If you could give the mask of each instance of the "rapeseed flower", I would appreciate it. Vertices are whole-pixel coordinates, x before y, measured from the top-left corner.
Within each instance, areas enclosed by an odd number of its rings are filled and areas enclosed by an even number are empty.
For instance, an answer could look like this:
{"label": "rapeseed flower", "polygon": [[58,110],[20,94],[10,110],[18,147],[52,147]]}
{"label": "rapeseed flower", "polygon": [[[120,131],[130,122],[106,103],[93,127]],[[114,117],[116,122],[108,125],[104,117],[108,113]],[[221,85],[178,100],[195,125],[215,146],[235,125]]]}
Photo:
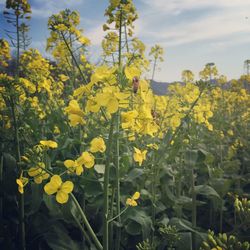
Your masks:
{"label": "rapeseed flower", "polygon": [[134,206],[133,207],[138,205],[137,201],[135,200],[138,200],[140,197],[140,193],[139,192],[135,192],[133,196],[131,198],[127,198],[126,203],[126,205],[130,206]]}
{"label": "rapeseed flower", "polygon": [[55,194],[56,192],[56,199],[58,203],[63,204],[67,202],[69,197],[69,194],[73,191],[74,185],[71,181],[62,182],[62,180],[60,176],[59,175],[55,175],[51,177],[50,182],[45,185],[44,187],[44,191],[49,195]]}
{"label": "rapeseed flower", "polygon": [[105,142],[104,142],[103,138],[99,137],[97,137],[93,139],[90,143],[91,145],[90,150],[92,153],[101,152],[101,153],[105,152],[106,148]]}
{"label": "rapeseed flower", "polygon": [[50,140],[42,140],[41,139],[40,144],[46,147],[53,148],[57,148],[58,146],[57,142]]}
{"label": "rapeseed flower", "polygon": [[134,153],[133,155],[134,161],[139,163],[139,166],[141,166],[143,161],[147,158],[146,157],[147,150],[142,151],[139,149],[135,147],[134,148]]}

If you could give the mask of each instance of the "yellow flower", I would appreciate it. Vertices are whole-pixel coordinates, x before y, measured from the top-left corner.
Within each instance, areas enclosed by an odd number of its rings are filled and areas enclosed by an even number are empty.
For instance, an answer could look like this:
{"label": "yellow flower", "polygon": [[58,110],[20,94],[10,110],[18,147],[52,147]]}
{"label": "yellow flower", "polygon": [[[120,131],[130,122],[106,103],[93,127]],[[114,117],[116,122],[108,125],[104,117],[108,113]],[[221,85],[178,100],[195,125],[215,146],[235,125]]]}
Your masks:
{"label": "yellow flower", "polygon": [[97,137],[93,139],[90,143],[91,145],[90,150],[92,153],[101,152],[101,153],[105,152],[106,148],[105,142],[104,142],[103,138],[99,137]]}
{"label": "yellow flower", "polygon": [[37,184],[41,184],[43,180],[44,180],[49,178],[49,174],[45,171],[43,169],[45,168],[45,164],[43,162],[39,162],[37,167],[31,167],[28,171],[28,175],[32,177],[34,177],[34,182]]}
{"label": "yellow flower", "polygon": [[134,151],[135,151],[133,156],[134,160],[134,161],[139,163],[139,166],[141,166],[144,159],[145,161],[146,157],[147,150],[142,151],[139,149],[135,147],[134,146]]}
{"label": "yellow flower", "polygon": [[81,116],[74,114],[69,114],[68,119],[69,117],[70,122],[69,122],[72,127],[74,127],[78,125],[79,124],[83,125],[87,123],[86,122]]}
{"label": "yellow flower", "polygon": [[94,157],[91,153],[87,152],[83,152],[81,156],[76,160],[77,162],[77,164],[82,165],[83,165],[87,168],[92,168],[94,166],[95,162],[94,163],[95,158]]}
{"label": "yellow flower", "polygon": [[41,145],[51,148],[57,148],[58,146],[57,142],[50,140],[41,140],[40,143]]}
{"label": "yellow flower", "polygon": [[64,162],[65,168],[66,166],[69,170],[69,171],[77,173],[75,174],[77,175],[81,175],[84,170],[82,165],[80,165],[77,161],[69,160],[65,160]]}
{"label": "yellow flower", "polygon": [[94,97],[90,96],[87,101],[86,107],[86,111],[89,112],[89,111],[95,113],[99,111],[101,106],[97,101],[98,100]]}
{"label": "yellow flower", "polygon": [[140,197],[140,193],[139,192],[135,192],[133,196],[131,198],[127,198],[126,203],[126,205],[130,206],[134,206],[133,207],[138,205],[136,199],[137,201]]}
{"label": "yellow flower", "polygon": [[125,129],[132,129],[133,131],[135,124],[135,120],[138,116],[138,112],[136,110],[132,110],[132,111],[123,112],[121,113],[122,123],[122,128]]}
{"label": "yellow flower", "polygon": [[91,82],[93,83],[97,83],[98,81],[102,81],[106,79],[107,79],[111,80],[109,79],[115,78],[114,73],[116,69],[114,68],[109,68],[108,66],[104,65],[97,67],[91,77]]}
{"label": "yellow flower", "polygon": [[56,127],[55,125],[53,133],[54,132],[56,134],[60,134],[60,130],[57,125]]}
{"label": "yellow flower", "polygon": [[127,78],[128,79],[131,81],[133,80],[133,78],[137,76],[138,78],[140,75],[140,70],[137,68],[133,66],[127,66],[124,71]]}
{"label": "yellow flower", "polygon": [[16,179],[16,182],[18,186],[18,190],[22,195],[24,192],[24,188],[28,183],[28,178],[23,177],[21,173],[21,175],[19,179]]}
{"label": "yellow flower", "polygon": [[63,74],[60,74],[59,77],[62,82],[64,82],[68,80],[69,78],[69,77]]}
{"label": "yellow flower", "polygon": [[[126,93],[120,92],[119,88],[112,86],[108,86],[110,87],[106,87],[103,89],[103,93],[98,93],[100,94],[96,95],[96,100],[99,105],[106,107],[108,112],[109,113],[111,114],[117,112],[117,111],[119,107],[119,101],[125,102],[125,98],[126,100],[128,98],[130,94],[128,93]],[[124,107],[124,104],[120,106]]]}
{"label": "yellow flower", "polygon": [[154,143],[155,144],[150,143],[152,144],[149,144],[146,146],[152,149],[158,150],[159,148],[159,146],[158,145]]}
{"label": "yellow flower", "polygon": [[84,124],[86,123],[84,119],[83,118],[84,113],[81,109],[77,101],[75,100],[71,100],[68,106],[68,107],[65,108],[65,111],[68,115],[68,117],[70,121],[70,125],[74,127],[75,126],[79,124],[83,125]]}
{"label": "yellow flower", "polygon": [[75,100],[71,100],[68,106],[68,107],[65,108],[65,112],[68,114],[74,114],[79,116],[83,116],[84,114],[79,105],[77,101]]}
{"label": "yellow flower", "polygon": [[56,192],[56,198],[57,202],[62,204],[67,202],[69,197],[69,193],[70,193],[73,191],[74,185],[71,181],[62,182],[61,178],[59,175],[55,175],[51,177],[50,182],[45,185],[44,187],[44,191],[49,195],[55,194]]}

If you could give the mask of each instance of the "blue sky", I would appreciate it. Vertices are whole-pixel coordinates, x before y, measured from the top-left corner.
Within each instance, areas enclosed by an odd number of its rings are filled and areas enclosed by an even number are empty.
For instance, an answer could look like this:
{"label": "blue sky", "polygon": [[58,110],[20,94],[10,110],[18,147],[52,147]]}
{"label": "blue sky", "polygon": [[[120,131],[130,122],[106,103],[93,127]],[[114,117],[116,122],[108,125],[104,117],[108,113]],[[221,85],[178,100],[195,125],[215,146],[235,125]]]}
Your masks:
{"label": "blue sky", "polygon": [[[148,48],[155,44],[159,44],[165,49],[165,62],[160,65],[161,70],[158,70],[155,75],[155,80],[164,81],[171,81],[180,80],[182,70],[189,69],[193,71],[197,78],[199,72],[207,62],[214,62],[217,66],[220,73],[228,76],[228,78],[238,78],[243,72],[243,64],[245,59],[250,59],[250,0],[214,0],[134,0],[140,18],[135,23],[135,34],[146,44]],[[108,4],[108,0],[30,0],[33,13],[30,23],[31,27],[32,47],[35,47],[44,52],[45,45],[48,35],[47,24],[47,20],[50,15],[66,8],[79,11],[81,15],[81,26],[86,34],[92,42],[90,50],[90,58],[96,62],[100,51],[100,44],[102,39],[105,34],[102,30],[102,24],[105,22],[104,11]],[[6,27],[6,23],[1,14],[0,19],[1,24],[0,37],[4,37],[3,27]],[[5,0],[0,0],[0,9],[4,8]]]}

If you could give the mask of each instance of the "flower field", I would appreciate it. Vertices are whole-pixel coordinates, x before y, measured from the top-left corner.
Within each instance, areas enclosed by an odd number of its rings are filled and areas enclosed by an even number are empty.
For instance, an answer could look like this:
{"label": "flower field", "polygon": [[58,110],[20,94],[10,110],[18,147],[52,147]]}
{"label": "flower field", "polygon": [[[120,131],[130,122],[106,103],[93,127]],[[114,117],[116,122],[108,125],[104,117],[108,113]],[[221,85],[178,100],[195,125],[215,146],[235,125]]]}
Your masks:
{"label": "flower field", "polygon": [[67,9],[54,14],[48,20],[49,37],[46,50],[52,57],[46,58],[31,44],[28,36],[29,20],[32,16],[32,10],[27,0],[7,0],[4,14],[10,26],[14,31],[8,40],[0,39],[0,196],[0,249],[55,250],[102,250],[246,250],[250,248],[250,75],[242,75],[240,79],[228,81],[225,76],[220,75],[215,65],[209,63],[200,71],[200,80],[195,81],[193,72],[185,69],[182,74],[182,82],[170,84],[166,95],[155,95],[151,88],[150,80],[145,77],[146,72],[153,71],[152,79],[163,59],[164,50],[158,45],[153,46],[148,54],[144,43],[134,36],[134,23],[138,16],[133,0],[110,0],[105,12],[106,22],[103,26],[106,35],[101,43],[100,62],[96,65],[88,61],[88,49],[91,43],[79,26],[81,17],[77,11]]}

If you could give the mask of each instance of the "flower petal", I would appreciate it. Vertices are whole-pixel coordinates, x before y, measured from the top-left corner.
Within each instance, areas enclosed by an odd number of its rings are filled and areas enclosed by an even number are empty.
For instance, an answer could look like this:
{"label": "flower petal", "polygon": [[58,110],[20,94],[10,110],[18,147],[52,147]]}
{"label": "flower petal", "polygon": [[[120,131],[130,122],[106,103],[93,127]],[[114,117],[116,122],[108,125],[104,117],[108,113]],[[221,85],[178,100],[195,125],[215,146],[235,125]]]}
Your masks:
{"label": "flower petal", "polygon": [[67,181],[63,183],[61,187],[61,190],[58,192],[62,192],[69,193],[73,191],[74,185],[71,181]]}
{"label": "flower petal", "polygon": [[140,193],[139,192],[135,192],[133,196],[132,197],[133,200],[136,200],[140,198]]}
{"label": "flower petal", "polygon": [[75,161],[71,160],[65,160],[64,163],[65,167],[70,168],[76,167],[75,166]]}
{"label": "flower petal", "polygon": [[44,191],[49,195],[51,195],[57,192],[58,188],[56,187],[52,184],[51,183],[50,181],[49,183],[47,183],[44,187]]}
{"label": "flower petal", "polygon": [[51,177],[50,183],[56,187],[59,188],[61,186],[62,182],[61,177],[59,175],[55,175]]}
{"label": "flower petal", "polygon": [[68,193],[66,193],[61,190],[59,192],[58,190],[56,197],[56,201],[61,204],[63,204],[67,202],[69,197]]}

